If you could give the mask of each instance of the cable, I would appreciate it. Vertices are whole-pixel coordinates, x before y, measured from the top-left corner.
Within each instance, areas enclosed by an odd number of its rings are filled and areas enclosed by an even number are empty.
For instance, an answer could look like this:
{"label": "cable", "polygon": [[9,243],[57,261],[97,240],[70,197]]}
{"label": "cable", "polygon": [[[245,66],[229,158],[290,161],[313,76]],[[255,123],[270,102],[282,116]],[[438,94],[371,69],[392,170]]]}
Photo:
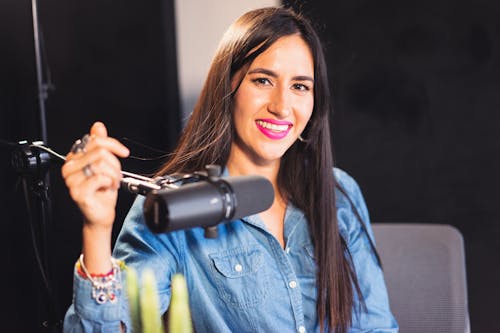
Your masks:
{"label": "cable", "polygon": [[28,147],[33,148],[37,148],[45,151],[53,156],[57,157],[58,158],[63,161],[67,160],[66,159],[66,157],[62,155],[43,145],[43,143],[39,141],[35,142],[34,142]]}
{"label": "cable", "polygon": [[[29,146],[32,148],[37,148],[42,150],[58,158],[63,161],[66,161],[66,157],[56,152],[50,148],[43,145],[43,144],[36,142],[35,142]],[[154,182],[154,179],[126,171],[121,171],[122,175],[125,176],[134,178],[145,181]]]}
{"label": "cable", "polygon": [[50,293],[52,292],[48,279],[46,271],[42,262],[41,256],[39,252],[39,245],[37,241],[36,230],[35,232],[34,221],[32,211],[31,201],[29,197],[28,185],[26,180],[23,176],[22,180],[24,197],[27,209],[27,214],[28,216],[32,242],[35,254],[35,258],[39,269],[42,276],[43,283],[47,291]]}

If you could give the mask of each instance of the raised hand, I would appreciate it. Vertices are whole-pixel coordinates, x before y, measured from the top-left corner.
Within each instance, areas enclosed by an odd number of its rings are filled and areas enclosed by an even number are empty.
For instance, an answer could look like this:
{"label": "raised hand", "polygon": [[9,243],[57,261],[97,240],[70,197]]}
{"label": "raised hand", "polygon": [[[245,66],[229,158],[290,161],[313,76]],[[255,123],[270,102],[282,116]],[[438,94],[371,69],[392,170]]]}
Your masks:
{"label": "raised hand", "polygon": [[[105,259],[110,249],[112,226],[115,218],[117,197],[121,178],[121,165],[118,157],[123,158],[129,156],[129,150],[117,140],[108,136],[106,128],[103,123],[97,122],[91,127],[87,143],[79,151],[71,152],[67,155],[65,163],[62,168],[62,174],[72,199],[76,202],[84,217],[83,242],[85,257],[85,262],[99,256],[99,251],[103,250],[107,253],[101,253]],[[87,264],[90,269],[100,270],[100,265]],[[106,261],[105,267],[109,267],[109,261]]]}

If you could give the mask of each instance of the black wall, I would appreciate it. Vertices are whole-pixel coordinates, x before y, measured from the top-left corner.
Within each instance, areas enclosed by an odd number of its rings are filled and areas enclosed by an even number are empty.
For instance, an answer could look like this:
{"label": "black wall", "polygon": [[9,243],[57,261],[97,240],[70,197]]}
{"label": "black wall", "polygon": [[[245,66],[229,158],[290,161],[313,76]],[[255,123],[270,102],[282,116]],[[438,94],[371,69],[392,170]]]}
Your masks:
{"label": "black wall", "polygon": [[355,177],[362,188],[374,222],[422,222],[451,224],[461,231],[465,240],[471,324],[473,332],[500,332],[496,303],[500,296],[500,269],[498,265],[500,258],[499,170],[500,138],[500,37],[499,30],[500,4],[496,1],[449,0],[391,1],[335,1],[317,0],[313,1],[297,1],[296,6],[311,17],[320,30],[326,45],[334,102],[333,130],[336,163]]}
{"label": "black wall", "polygon": [[[55,90],[51,91],[47,103],[48,145],[61,154],[66,154],[74,140],[86,133],[94,120],[106,122],[110,134],[122,140],[131,148],[132,154],[144,157],[152,157],[161,155],[124,140],[125,137],[164,151],[169,151],[177,138],[180,128],[176,62],[173,1],[101,1],[65,2],[50,0],[40,0],[38,4],[40,21],[46,53],[45,62],[49,66]],[[48,319],[48,301],[39,271],[36,265],[30,234],[29,221],[18,176],[10,166],[11,149],[2,144],[0,151],[2,230],[0,234],[0,251],[2,259],[1,285],[3,310],[0,315],[1,332],[40,332],[43,321]],[[30,141],[41,139],[35,67],[31,1],[3,0],[0,5],[0,140],[14,142],[24,139]],[[60,175],[60,163],[54,160],[50,164],[50,197],[52,201],[53,217],[48,229],[48,253],[52,287],[58,307],[56,317],[60,319],[71,302],[72,270],[81,248],[81,218],[77,208],[70,200]],[[122,163],[125,170],[143,173],[153,172],[159,161],[141,162],[128,159]],[[133,197],[124,192],[120,195],[116,229],[118,230]],[[39,220],[35,219],[34,229],[39,231]]]}

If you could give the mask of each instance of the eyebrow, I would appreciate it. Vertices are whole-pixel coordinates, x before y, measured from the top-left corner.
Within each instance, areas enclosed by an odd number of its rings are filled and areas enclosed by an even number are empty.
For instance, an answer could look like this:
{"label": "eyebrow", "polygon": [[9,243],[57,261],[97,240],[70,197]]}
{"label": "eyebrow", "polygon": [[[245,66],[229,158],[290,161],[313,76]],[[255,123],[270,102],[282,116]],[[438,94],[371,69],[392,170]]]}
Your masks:
{"label": "eyebrow", "polygon": [[[279,77],[277,73],[271,70],[263,68],[255,68],[251,70],[246,74],[264,74],[275,78]],[[310,81],[314,84],[314,80],[311,76],[304,75],[293,76],[292,80],[303,81]]]}

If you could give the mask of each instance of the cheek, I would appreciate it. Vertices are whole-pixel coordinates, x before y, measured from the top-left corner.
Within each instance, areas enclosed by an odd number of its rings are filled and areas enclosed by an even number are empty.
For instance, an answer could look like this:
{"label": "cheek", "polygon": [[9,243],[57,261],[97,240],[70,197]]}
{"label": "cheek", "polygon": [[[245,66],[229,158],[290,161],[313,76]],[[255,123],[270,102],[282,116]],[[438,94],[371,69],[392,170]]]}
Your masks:
{"label": "cheek", "polygon": [[239,89],[234,98],[234,106],[233,110],[235,119],[237,116],[241,120],[250,119],[255,114],[264,106],[266,102],[266,98],[265,94],[257,92],[249,88],[242,84]]}
{"label": "cheek", "polygon": [[244,100],[242,100],[241,96],[236,95],[233,104],[233,111],[232,109],[233,114],[233,118],[235,126],[238,127],[241,123],[242,119],[244,119],[245,110],[246,104]]}
{"label": "cheek", "polygon": [[247,104],[243,101],[239,99],[239,102],[234,101],[233,114],[233,125],[237,135],[240,136],[245,135],[244,133],[248,130],[250,121],[252,119],[250,111]]}
{"label": "cheek", "polygon": [[311,100],[312,101],[308,101],[303,104],[298,115],[300,123],[302,129],[306,126],[312,115],[314,106],[314,102]]}

